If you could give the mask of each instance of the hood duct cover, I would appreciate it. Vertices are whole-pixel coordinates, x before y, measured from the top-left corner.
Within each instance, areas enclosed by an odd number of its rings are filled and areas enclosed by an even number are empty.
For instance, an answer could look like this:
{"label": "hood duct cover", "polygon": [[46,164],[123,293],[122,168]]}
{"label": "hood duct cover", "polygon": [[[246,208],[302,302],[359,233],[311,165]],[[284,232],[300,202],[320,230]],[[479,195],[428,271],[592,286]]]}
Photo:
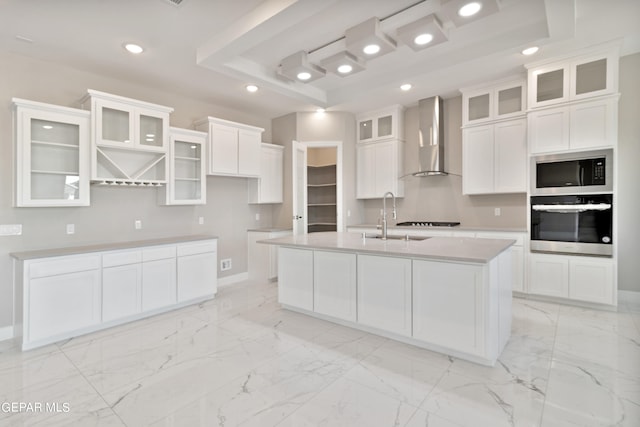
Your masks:
{"label": "hood duct cover", "polygon": [[419,146],[418,150],[419,166],[419,170],[411,175],[420,177],[429,176],[448,175],[444,170],[444,127],[443,100],[439,95],[433,97],[419,100],[418,110],[419,118]]}

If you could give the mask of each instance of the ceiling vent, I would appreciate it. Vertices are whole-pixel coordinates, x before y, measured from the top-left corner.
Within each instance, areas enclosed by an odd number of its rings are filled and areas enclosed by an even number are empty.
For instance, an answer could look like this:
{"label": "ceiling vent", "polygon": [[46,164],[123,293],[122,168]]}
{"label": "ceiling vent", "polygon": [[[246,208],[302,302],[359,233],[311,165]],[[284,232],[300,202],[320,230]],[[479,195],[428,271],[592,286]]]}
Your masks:
{"label": "ceiling vent", "polygon": [[178,6],[180,6],[183,2],[185,0],[164,0],[165,2],[177,7]]}

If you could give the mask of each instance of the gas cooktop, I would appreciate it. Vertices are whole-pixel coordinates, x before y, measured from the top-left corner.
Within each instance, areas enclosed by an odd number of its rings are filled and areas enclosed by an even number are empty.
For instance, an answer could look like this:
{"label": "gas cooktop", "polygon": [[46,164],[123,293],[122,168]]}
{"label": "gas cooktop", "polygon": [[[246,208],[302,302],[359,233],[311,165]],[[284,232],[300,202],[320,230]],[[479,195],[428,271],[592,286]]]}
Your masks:
{"label": "gas cooktop", "polygon": [[398,226],[405,226],[426,227],[452,227],[459,226],[461,222],[449,222],[427,221],[405,221],[407,222],[402,222],[395,224]]}

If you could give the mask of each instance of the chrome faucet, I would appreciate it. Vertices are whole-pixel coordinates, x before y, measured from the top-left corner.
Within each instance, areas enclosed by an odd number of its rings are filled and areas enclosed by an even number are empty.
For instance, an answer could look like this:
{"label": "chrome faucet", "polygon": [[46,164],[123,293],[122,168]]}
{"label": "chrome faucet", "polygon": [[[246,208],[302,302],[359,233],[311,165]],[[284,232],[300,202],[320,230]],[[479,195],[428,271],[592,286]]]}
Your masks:
{"label": "chrome faucet", "polygon": [[383,201],[382,224],[382,233],[381,240],[387,240],[387,219],[386,200],[387,196],[391,195],[393,202],[392,218],[395,220],[397,217],[396,205],[395,196],[392,192],[386,192],[383,197]]}

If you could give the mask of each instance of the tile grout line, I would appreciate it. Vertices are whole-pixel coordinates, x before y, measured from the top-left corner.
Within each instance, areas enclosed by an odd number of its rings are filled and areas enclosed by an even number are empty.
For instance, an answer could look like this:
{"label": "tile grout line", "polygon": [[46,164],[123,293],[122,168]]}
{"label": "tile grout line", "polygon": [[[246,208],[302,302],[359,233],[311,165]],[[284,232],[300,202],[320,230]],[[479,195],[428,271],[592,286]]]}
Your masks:
{"label": "tile grout line", "polygon": [[556,316],[556,321],[552,348],[551,355],[549,359],[549,364],[547,372],[546,385],[545,391],[542,408],[541,412],[540,417],[539,427],[542,427],[544,420],[545,409],[546,409],[550,383],[551,374],[551,370],[553,363],[555,353],[556,343],[560,318],[561,307],[559,305],[558,310]]}

